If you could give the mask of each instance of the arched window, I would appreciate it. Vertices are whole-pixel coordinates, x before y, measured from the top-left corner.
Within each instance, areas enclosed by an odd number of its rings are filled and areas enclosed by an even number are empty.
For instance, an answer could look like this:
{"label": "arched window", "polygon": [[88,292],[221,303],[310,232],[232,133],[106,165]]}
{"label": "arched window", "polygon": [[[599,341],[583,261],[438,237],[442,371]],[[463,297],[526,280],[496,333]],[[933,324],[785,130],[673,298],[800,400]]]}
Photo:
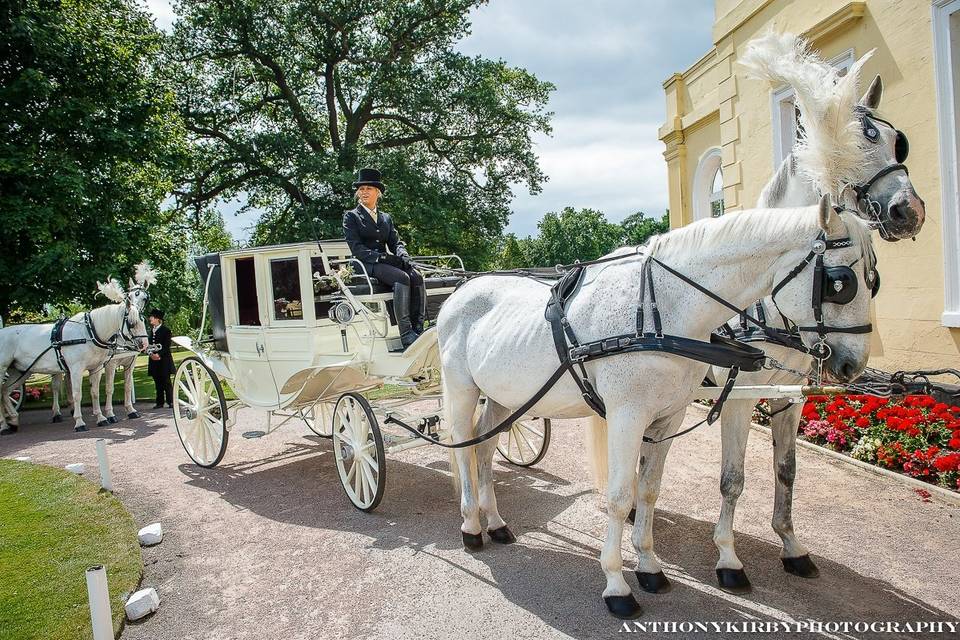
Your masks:
{"label": "arched window", "polygon": [[717,147],[709,150],[701,157],[694,177],[693,192],[693,215],[695,220],[721,216],[724,210],[723,197],[723,179],[721,167],[721,150]]}

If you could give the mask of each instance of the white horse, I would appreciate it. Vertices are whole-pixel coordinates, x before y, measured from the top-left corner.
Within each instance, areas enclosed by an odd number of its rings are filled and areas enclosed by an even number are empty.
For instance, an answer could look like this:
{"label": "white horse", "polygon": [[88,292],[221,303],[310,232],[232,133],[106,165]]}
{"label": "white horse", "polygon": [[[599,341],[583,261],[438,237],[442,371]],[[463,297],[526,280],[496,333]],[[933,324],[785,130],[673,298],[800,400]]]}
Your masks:
{"label": "white horse", "polygon": [[[128,419],[135,419],[140,417],[134,406],[134,372],[137,356],[136,352],[130,354],[119,354],[107,361],[102,369],[90,373],[89,380],[90,386],[99,388],[101,378],[106,377],[103,411],[95,407],[95,418],[99,427],[118,422],[113,407],[113,397],[117,367],[124,367],[124,404]],[[148,288],[156,282],[157,274],[148,262],[144,261],[136,265],[134,277],[128,280],[127,295],[142,314],[149,300]],[[52,376],[53,413],[52,422],[56,423],[62,421],[59,402],[60,390],[64,380],[64,374]],[[68,394],[66,406],[72,405]]]}
{"label": "white horse", "polygon": [[[566,309],[570,324],[583,343],[635,332],[644,263],[654,257],[739,308],[770,294],[779,282],[778,305],[789,317],[805,326],[814,325],[812,266],[790,275],[819,239],[850,238],[849,246],[824,251],[824,265],[864,265],[852,270],[859,289],[848,304],[823,306],[823,321],[841,328],[868,322],[870,292],[864,274],[873,268],[869,228],[854,216],[834,213],[825,197],[818,206],[797,210],[754,210],[703,221],[652,239],[641,254],[621,252],[621,260],[588,266],[582,283]],[[548,286],[520,276],[487,276],[468,281],[446,301],[437,318],[445,408],[453,442],[462,442],[489,430],[527,402],[557,369],[560,361],[554,347],[551,329],[543,314],[549,298]],[[608,582],[602,594],[610,612],[620,618],[635,618],[641,611],[622,573],[621,541],[624,521],[634,501],[636,473],[642,436],[673,432],[683,418],[690,397],[698,388],[709,366],[670,353],[644,352],[615,355],[585,363],[586,376],[604,400],[609,427],[607,500],[608,530],[600,561]],[[482,547],[481,513],[486,517],[488,534],[496,541],[509,542],[514,538],[497,509],[492,472],[495,438],[467,450],[457,449],[456,458],[461,484],[462,539],[468,550]],[[649,273],[665,333],[705,341],[730,311],[652,262]],[[831,333],[824,337],[831,353],[824,366],[840,381],[850,380],[864,370],[870,352],[867,334]],[[553,418],[581,418],[595,415],[567,373],[527,412]],[[634,527],[633,542],[639,556],[637,574],[642,582],[663,572],[653,550],[652,528]],[[660,486],[652,482],[638,497],[652,509]],[[472,419],[481,393],[488,397],[477,426]],[[654,461],[640,460],[641,477],[649,473]],[[643,306],[648,321],[654,311],[648,296]],[[803,339],[813,345],[813,338],[806,332]]]}
{"label": "white horse", "polygon": [[[32,373],[59,374],[65,367],[70,377],[76,431],[86,431],[81,412],[81,400],[83,372],[99,370],[119,349],[131,348],[143,352],[147,347],[147,334],[142,314],[129,294],[125,294],[116,280],[110,280],[107,284],[98,284],[101,294],[117,303],[97,308],[87,313],[79,313],[64,322],[62,328],[62,340],[65,344],[58,349],[53,346],[52,340],[55,324],[19,325],[0,329],[0,380],[9,370],[10,374],[2,386],[3,410],[0,414],[0,435],[17,432],[18,416],[9,399],[9,391]],[[99,388],[91,386],[91,398],[95,411],[99,413]]]}
{"label": "white horse", "polygon": [[[882,95],[882,84],[878,76],[860,101],[856,100],[860,68],[870,55],[863,56],[844,77],[808,50],[804,41],[786,34],[768,35],[751,42],[742,63],[758,77],[794,87],[803,135],[763,192],[757,207],[787,207],[814,204],[825,192],[880,230],[881,236],[891,241],[915,235],[923,224],[925,212],[902,163],[904,148],[898,148],[898,130],[873,116]],[[723,502],[714,537],[720,555],[715,572],[721,588],[742,593],[752,588],[733,545],[733,519],[736,502],[744,487],[744,460],[753,406],[751,401],[733,400],[724,403],[721,419],[723,461],[720,486]],[[805,547],[795,537],[792,518],[792,490],[795,473],[795,441],[801,406],[773,399],[774,464],[776,493],[772,526],[783,541],[782,561],[785,571],[805,577],[814,577],[819,574]],[[814,359],[804,352],[767,342],[755,342],[765,353],[793,371],[810,371]],[[659,444],[643,444],[641,459],[657,461],[641,479],[638,496],[648,489],[643,482],[658,482],[672,439]],[[804,379],[784,369],[742,373],[737,382],[747,385],[805,383]],[[771,327],[786,328],[773,299],[767,298],[762,301],[762,314]],[[639,500],[635,520],[643,529],[652,526],[653,511]],[[650,592],[664,592],[671,586],[664,576],[640,584]],[[593,442],[604,443],[604,423],[598,419],[590,422]],[[722,384],[724,371],[715,368],[708,377]],[[867,127],[875,127],[874,139],[866,136]],[[598,468],[594,476],[602,476],[605,470]],[[735,327],[738,317],[727,321]]]}

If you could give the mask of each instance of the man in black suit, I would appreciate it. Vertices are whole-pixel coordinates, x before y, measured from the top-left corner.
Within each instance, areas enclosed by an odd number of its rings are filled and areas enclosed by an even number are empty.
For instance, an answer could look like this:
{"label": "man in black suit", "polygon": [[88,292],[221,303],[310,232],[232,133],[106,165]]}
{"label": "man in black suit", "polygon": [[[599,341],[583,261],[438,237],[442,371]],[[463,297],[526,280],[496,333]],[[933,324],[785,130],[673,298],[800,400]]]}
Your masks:
{"label": "man in black suit", "polygon": [[173,397],[171,377],[175,372],[175,366],[171,351],[171,331],[163,324],[164,314],[162,310],[154,308],[150,311],[149,320],[152,330],[151,343],[159,346],[159,350],[151,354],[148,366],[148,374],[154,379],[156,390],[156,402],[154,409],[163,408],[165,402],[168,407],[173,407]]}
{"label": "man in black suit", "polygon": [[404,349],[414,342],[424,329],[426,297],[423,278],[416,270],[388,214],[378,210],[377,204],[385,189],[379,170],[364,168],[359,171],[358,180],[352,184],[359,202],[357,207],[344,213],[343,220],[344,235],[353,255],[364,264],[368,273],[382,283],[393,287],[394,301],[394,312]]}

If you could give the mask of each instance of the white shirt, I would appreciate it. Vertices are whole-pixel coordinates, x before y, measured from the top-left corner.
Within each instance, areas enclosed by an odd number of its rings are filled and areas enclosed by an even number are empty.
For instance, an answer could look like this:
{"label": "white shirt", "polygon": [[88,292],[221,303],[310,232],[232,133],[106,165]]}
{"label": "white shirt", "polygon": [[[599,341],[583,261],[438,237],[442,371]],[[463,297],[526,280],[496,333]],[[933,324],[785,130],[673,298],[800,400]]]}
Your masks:
{"label": "white shirt", "polygon": [[370,210],[366,206],[361,203],[360,205],[371,217],[374,221],[378,221],[378,213],[377,209]]}

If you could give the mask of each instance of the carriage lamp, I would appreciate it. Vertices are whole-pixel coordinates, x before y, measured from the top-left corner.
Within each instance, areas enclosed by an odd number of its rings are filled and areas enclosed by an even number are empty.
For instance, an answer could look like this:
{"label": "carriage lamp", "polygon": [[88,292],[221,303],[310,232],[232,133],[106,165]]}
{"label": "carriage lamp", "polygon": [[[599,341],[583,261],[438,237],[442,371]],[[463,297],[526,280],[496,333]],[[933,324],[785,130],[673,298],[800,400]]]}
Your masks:
{"label": "carriage lamp", "polygon": [[347,301],[342,301],[331,306],[328,313],[329,319],[339,324],[344,325],[349,324],[354,318],[356,313],[352,306]]}

